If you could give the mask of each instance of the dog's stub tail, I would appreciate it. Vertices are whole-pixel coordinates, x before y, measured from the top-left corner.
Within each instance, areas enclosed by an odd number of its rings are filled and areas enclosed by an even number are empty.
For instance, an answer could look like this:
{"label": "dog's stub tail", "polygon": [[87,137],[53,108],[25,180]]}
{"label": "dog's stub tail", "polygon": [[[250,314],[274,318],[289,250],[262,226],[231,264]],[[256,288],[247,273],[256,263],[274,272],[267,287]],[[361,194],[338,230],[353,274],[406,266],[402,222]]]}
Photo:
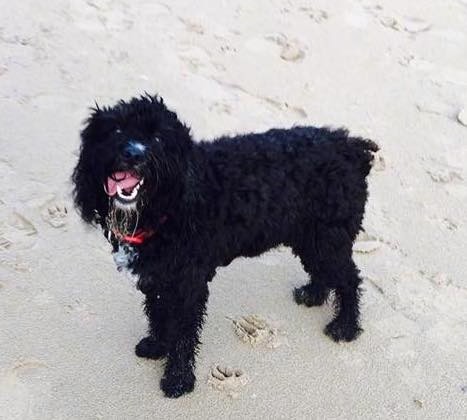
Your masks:
{"label": "dog's stub tail", "polygon": [[368,175],[375,162],[375,157],[380,148],[374,141],[367,139],[359,138],[355,138],[355,143],[359,145],[355,148],[358,150],[359,157],[359,161],[361,162],[360,168],[364,176]]}
{"label": "dog's stub tail", "polygon": [[367,139],[365,139],[364,142],[366,143],[368,150],[374,153],[377,153],[380,149],[380,148],[374,141]]}

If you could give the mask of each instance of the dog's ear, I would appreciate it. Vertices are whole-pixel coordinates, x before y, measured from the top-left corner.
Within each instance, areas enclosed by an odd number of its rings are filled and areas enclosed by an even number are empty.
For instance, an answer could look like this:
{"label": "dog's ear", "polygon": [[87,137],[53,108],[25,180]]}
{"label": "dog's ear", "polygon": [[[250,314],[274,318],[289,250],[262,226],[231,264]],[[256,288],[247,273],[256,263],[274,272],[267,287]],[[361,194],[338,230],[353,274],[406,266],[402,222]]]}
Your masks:
{"label": "dog's ear", "polygon": [[177,113],[168,109],[165,104],[162,98],[156,96],[154,97],[140,99],[147,107],[143,113],[145,126],[148,132],[152,134],[151,138],[160,143],[164,150],[170,155],[182,155],[188,152],[192,146],[192,140],[189,127],[182,122],[178,117]]}
{"label": "dog's ear", "polygon": [[93,151],[88,147],[85,147],[82,143],[80,156],[77,164],[73,171],[71,179],[73,185],[72,194],[75,205],[84,221],[91,224],[97,222],[97,217],[104,218],[108,211],[108,202],[105,195],[100,188],[103,188],[99,176],[95,169],[94,160],[92,155]]}
{"label": "dog's ear", "polygon": [[96,210],[101,214],[105,214],[105,208],[107,205],[103,198],[103,194],[97,189],[100,184],[100,174],[96,173],[97,169],[94,164],[96,150],[95,145],[109,135],[109,133],[116,129],[116,120],[112,113],[107,110],[102,110],[96,105],[87,121],[85,126],[81,133],[81,141],[79,159],[71,177],[73,185],[73,198],[83,220],[89,223],[94,223],[96,216]]}
{"label": "dog's ear", "polygon": [[81,146],[81,155],[72,175],[73,191],[73,198],[75,205],[78,209],[83,220],[88,223],[93,223],[95,216],[95,210],[97,206],[97,194],[94,177],[92,175],[92,168],[89,167],[89,159],[86,163],[87,156],[83,152],[83,146]]}
{"label": "dog's ear", "polygon": [[117,120],[116,116],[109,110],[105,109],[100,109],[97,105],[92,110],[91,116],[87,119],[85,127],[81,133],[81,139],[83,143],[94,143],[106,138],[109,134],[118,129]]}
{"label": "dog's ear", "polygon": [[189,128],[177,121],[177,125],[176,129],[163,127],[160,127],[156,134],[156,136],[162,144],[164,151],[170,156],[186,156],[191,149],[193,141],[191,137]]}

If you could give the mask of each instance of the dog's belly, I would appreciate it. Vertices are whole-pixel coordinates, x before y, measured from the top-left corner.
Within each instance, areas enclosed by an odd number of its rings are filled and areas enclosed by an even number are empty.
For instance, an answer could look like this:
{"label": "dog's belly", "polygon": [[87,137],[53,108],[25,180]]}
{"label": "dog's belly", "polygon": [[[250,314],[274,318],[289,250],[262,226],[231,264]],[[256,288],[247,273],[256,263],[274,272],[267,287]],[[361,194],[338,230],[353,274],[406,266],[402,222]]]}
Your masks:
{"label": "dog's belly", "polygon": [[220,266],[228,266],[231,262],[237,258],[242,257],[250,258],[259,256],[268,251],[275,248],[283,243],[282,241],[265,241],[263,242],[258,242],[246,244],[245,246],[238,249],[237,252],[233,252],[221,259]]}

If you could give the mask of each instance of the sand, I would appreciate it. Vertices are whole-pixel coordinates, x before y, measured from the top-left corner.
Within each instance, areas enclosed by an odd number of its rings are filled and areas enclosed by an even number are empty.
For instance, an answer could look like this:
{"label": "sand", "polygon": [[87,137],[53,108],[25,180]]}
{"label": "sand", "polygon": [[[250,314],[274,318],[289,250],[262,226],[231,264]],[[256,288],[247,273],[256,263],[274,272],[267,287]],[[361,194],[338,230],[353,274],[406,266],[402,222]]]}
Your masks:
{"label": "sand", "polygon": [[[465,111],[467,107],[467,0],[203,1],[10,1],[2,0],[0,11],[0,419],[270,418],[363,419],[397,418],[460,419],[467,415],[467,258],[467,134]],[[362,312],[364,333],[355,343],[335,345],[321,332],[332,315],[330,306],[308,309],[293,304],[292,288],[306,282],[306,275],[288,249],[277,249],[257,259],[241,259],[220,270],[210,288],[211,295],[197,368],[198,381],[194,393],[179,400],[164,399],[159,388],[162,363],[137,359],[132,348],[145,333],[146,323],[141,308],[142,295],[115,269],[108,246],[99,232],[84,228],[71,204],[69,176],[76,159],[80,127],[95,99],[102,105],[145,92],[160,93],[192,127],[196,138],[302,124],[347,126],[353,134],[371,137],[383,148],[370,180],[371,197],[365,221],[366,232],[356,246],[356,258],[365,279]],[[253,323],[239,330],[233,320],[261,320]]]}

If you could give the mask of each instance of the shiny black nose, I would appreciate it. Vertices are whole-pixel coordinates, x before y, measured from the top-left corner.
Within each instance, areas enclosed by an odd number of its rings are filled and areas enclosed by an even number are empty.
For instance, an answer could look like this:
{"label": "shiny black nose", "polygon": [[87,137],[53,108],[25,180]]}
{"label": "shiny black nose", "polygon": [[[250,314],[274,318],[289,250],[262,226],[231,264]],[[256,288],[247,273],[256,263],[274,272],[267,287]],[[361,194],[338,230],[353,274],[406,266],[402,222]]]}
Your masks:
{"label": "shiny black nose", "polygon": [[140,142],[132,140],[128,141],[123,147],[122,151],[122,155],[125,159],[132,160],[139,160],[143,158],[145,154],[146,148],[146,146]]}

